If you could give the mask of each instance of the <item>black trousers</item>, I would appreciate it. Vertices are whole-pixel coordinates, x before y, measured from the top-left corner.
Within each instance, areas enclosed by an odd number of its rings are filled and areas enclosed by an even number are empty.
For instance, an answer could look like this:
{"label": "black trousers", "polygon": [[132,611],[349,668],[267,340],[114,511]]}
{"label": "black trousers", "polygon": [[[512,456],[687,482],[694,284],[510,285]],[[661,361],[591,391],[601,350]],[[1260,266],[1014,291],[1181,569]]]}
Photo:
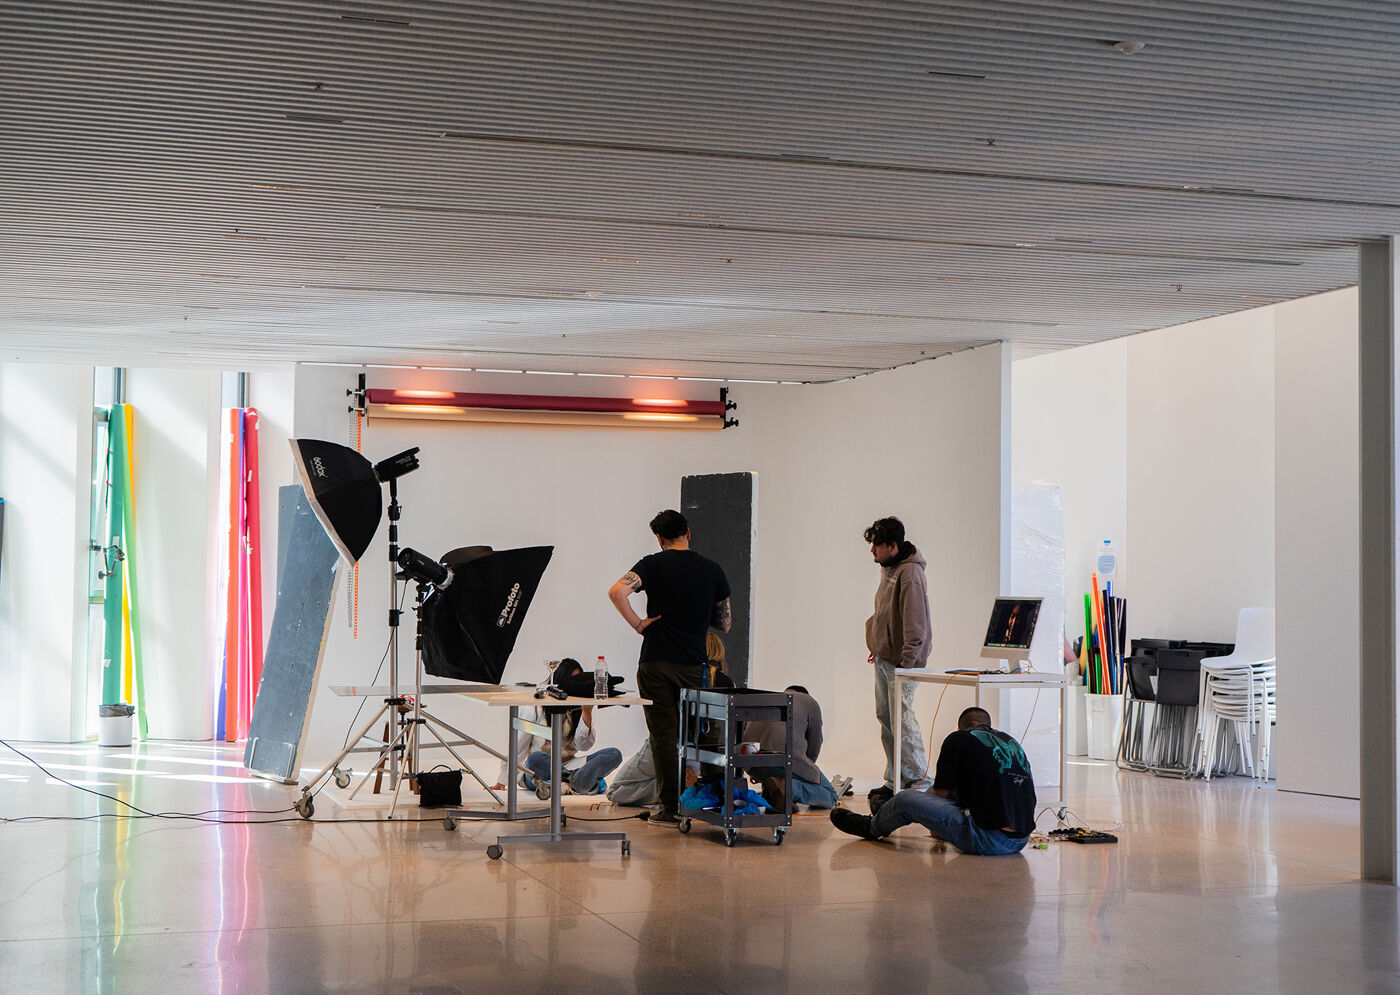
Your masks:
{"label": "black trousers", "polygon": [[637,675],[638,690],[641,696],[650,699],[652,704],[644,707],[644,715],[648,730],[663,813],[676,813],[679,803],[679,693],[682,688],[701,688],[703,669],[701,665],[647,661],[639,664]]}

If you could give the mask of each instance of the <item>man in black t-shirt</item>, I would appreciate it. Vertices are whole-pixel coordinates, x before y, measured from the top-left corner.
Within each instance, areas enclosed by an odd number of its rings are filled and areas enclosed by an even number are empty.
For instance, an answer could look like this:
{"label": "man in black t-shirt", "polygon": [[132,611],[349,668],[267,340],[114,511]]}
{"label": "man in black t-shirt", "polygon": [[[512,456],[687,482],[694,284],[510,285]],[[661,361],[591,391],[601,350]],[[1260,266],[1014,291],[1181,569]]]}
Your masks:
{"label": "man in black t-shirt", "polygon": [[[608,590],[610,599],[629,626],[643,637],[638,673],[638,692],[653,703],[644,708],[661,797],[661,812],[651,820],[675,824],[679,797],[678,762],[679,689],[701,687],[706,659],[706,635],[710,627],[726,633],[731,626],[730,589],[721,566],[691,550],[688,523],[678,511],[668,510],[660,513],[649,523],[661,550],[642,558]],[[630,595],[643,592],[647,595],[647,618],[639,617],[630,604]]]}
{"label": "man in black t-shirt", "polygon": [[958,730],[947,737],[941,748],[932,791],[913,789],[900,791],[866,817],[839,807],[830,815],[834,825],[844,832],[870,839],[884,838],[899,827],[916,822],[966,853],[991,855],[1012,854],[1022,850],[1035,826],[1036,797],[1028,760],[1019,743],[1009,735],[991,728],[988,712],[977,707],[966,709],[959,717]]}

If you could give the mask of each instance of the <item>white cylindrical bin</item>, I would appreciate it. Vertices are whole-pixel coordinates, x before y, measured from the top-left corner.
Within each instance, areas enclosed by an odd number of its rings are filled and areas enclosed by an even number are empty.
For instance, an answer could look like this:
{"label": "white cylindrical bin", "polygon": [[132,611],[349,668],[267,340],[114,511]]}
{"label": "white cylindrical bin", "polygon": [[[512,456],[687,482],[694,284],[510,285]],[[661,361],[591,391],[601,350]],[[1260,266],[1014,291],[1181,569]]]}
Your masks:
{"label": "white cylindrical bin", "polygon": [[1065,739],[1068,756],[1083,756],[1088,754],[1088,744],[1086,718],[1086,686],[1082,683],[1070,685],[1067,689],[1065,724]]}
{"label": "white cylindrical bin", "polygon": [[99,706],[98,737],[98,745],[109,747],[130,747],[132,740],[132,720],[135,710],[132,705],[124,703]]}
{"label": "white cylindrical bin", "polygon": [[1123,722],[1123,697],[1118,694],[1085,694],[1086,707],[1088,754],[1092,759],[1116,760]]}

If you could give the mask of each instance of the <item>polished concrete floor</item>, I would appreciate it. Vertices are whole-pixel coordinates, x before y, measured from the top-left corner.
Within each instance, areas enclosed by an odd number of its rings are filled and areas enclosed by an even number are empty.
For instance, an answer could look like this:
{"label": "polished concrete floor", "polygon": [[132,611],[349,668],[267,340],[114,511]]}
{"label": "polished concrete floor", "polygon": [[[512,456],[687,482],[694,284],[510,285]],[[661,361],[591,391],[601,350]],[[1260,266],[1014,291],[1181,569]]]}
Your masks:
{"label": "polished concrete floor", "polygon": [[[1204,783],[1157,779],[1090,762],[1070,766],[1069,800],[1074,811],[1095,828],[1121,827],[1117,845],[1055,844],[1014,857],[983,858],[942,849],[914,826],[881,844],[842,836],[821,816],[799,816],[783,847],[757,835],[728,850],[716,832],[698,825],[690,835],[634,821],[606,825],[632,833],[632,856],[605,842],[558,848],[511,846],[502,860],[488,860],[483,849],[498,833],[529,832],[538,824],[465,822],[449,833],[439,818],[390,823],[322,801],[313,817],[223,814],[223,819],[287,819],[257,826],[168,819],[8,822],[0,827],[0,992],[343,992],[662,991],[666,992],[987,991],[1398,991],[1397,888],[1358,881],[1357,803],[1256,789],[1244,778]],[[16,743],[56,775],[154,812],[199,812],[212,809],[286,809],[296,792],[244,775],[240,750],[205,744],[158,743],[129,749]],[[0,811],[5,817],[90,815],[119,807],[52,780],[0,746]],[[570,799],[570,826],[613,813]]]}

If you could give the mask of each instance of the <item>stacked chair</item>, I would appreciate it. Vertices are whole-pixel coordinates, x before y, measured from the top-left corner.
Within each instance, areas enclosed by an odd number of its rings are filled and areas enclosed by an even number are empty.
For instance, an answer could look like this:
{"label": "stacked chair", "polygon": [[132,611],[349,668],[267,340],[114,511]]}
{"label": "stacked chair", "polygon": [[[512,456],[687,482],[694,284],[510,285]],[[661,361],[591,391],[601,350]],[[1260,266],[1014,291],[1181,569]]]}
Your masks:
{"label": "stacked chair", "polygon": [[1233,651],[1233,644],[1161,639],[1134,639],[1128,662],[1128,680],[1125,689],[1124,725],[1118,760],[1119,768],[1187,778],[1196,775],[1200,671],[1203,658],[1225,655]]}
{"label": "stacked chair", "polygon": [[1274,612],[1272,608],[1245,608],[1239,613],[1235,648],[1229,656],[1209,657],[1201,661],[1194,766],[1194,773],[1209,780],[1214,774],[1247,773],[1260,785],[1267,779],[1275,709],[1275,661]]}

